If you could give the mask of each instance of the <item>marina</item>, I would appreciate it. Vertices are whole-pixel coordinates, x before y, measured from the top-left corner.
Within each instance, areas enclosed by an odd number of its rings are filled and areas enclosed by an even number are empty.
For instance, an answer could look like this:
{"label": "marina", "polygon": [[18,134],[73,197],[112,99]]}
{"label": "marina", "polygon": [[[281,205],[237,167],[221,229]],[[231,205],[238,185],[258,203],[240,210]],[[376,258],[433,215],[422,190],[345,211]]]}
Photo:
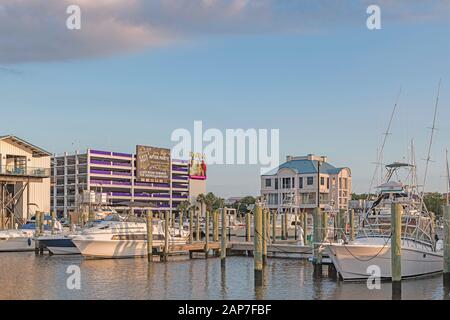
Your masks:
{"label": "marina", "polygon": [[[437,308],[393,301],[437,300],[441,303],[450,300],[450,87],[449,0],[380,1],[374,4],[361,0],[346,4],[340,1],[212,0],[125,0],[103,1],[69,0],[2,0],[0,6],[0,239],[0,302],[18,315],[24,310],[62,317],[68,312],[86,312],[85,306],[73,307],[75,300],[102,300],[93,307],[105,318],[108,312],[130,318],[136,310],[188,319],[245,318],[282,319],[310,312],[313,317],[361,317],[384,314],[388,310],[371,302],[361,313],[353,307],[361,301],[383,301],[406,316],[419,310],[435,314]],[[49,307],[8,307],[5,300],[49,300]],[[142,306],[122,306],[114,300],[141,300]],[[61,313],[53,310],[56,300],[70,301]],[[317,301],[310,310],[299,301]]]}

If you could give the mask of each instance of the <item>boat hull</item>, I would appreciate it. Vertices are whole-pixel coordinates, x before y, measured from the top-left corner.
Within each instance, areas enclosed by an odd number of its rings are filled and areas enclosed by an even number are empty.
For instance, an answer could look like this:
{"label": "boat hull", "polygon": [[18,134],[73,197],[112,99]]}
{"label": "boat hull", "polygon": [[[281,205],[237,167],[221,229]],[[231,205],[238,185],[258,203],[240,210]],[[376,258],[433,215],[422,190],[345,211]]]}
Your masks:
{"label": "boat hull", "polygon": [[14,237],[12,238],[0,239],[0,252],[21,252],[34,251],[35,249],[35,244],[34,240],[30,237]]}
{"label": "boat hull", "polygon": [[[327,246],[325,251],[331,259],[337,271],[345,281],[354,281],[368,279],[372,274],[374,267],[379,267],[380,274],[380,278],[384,280],[389,280],[392,278],[391,267],[391,251],[390,244],[386,245],[380,244],[353,244],[349,245],[341,244],[333,244]],[[419,277],[439,273],[443,271],[443,255],[435,252],[428,252],[415,248],[403,246],[402,249],[402,257],[401,261],[402,273],[402,278],[408,278]]]}
{"label": "boat hull", "polygon": [[78,255],[81,253],[80,252],[73,242],[72,239],[68,238],[50,238],[48,239],[39,239],[39,243],[43,245],[43,246],[47,248],[51,255]]}
{"label": "boat hull", "polygon": [[[79,239],[72,239],[73,242],[83,256],[90,258],[118,259],[123,258],[134,258],[147,256],[147,240],[101,240]],[[164,241],[153,241],[153,248],[160,248],[164,246]],[[187,241],[174,242],[176,243],[171,242],[171,245],[176,244],[185,244]]]}

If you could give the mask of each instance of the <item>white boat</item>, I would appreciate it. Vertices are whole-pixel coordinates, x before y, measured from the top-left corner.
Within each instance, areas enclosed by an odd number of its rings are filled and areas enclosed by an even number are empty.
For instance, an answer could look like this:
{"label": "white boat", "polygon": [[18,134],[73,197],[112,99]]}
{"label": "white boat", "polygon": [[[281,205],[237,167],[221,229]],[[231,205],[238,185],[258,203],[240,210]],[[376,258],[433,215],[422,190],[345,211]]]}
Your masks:
{"label": "white boat", "polygon": [[437,241],[432,218],[418,193],[416,185],[412,184],[408,186],[400,182],[390,180],[395,176],[398,176],[399,169],[408,169],[410,177],[414,177],[415,166],[401,163],[396,163],[387,166],[387,182],[379,187],[380,191],[377,199],[366,213],[358,234],[354,241],[346,243],[326,245],[326,250],[338,272],[344,280],[358,280],[367,279],[375,271],[379,271],[381,279],[391,279],[391,205],[398,202],[403,206],[401,245],[402,255],[401,260],[402,278],[418,277],[443,272],[443,262],[442,245]]}
{"label": "white boat", "polygon": [[[34,220],[32,220],[27,223],[23,225],[20,229],[13,229],[0,231],[0,252],[14,252],[35,251],[35,238],[34,240],[36,226]],[[48,235],[51,234],[50,228],[50,224],[44,224],[44,234]],[[62,228],[61,224],[57,220],[55,223],[55,232],[61,232]],[[46,216],[45,218],[47,222],[52,220],[50,216]]]}
{"label": "white boat", "polygon": [[33,240],[34,234],[34,230],[25,230],[19,229],[17,230],[8,230],[0,231],[0,252],[15,252],[30,251],[34,251],[35,247],[34,238]]}
{"label": "white boat", "polygon": [[107,216],[102,220],[97,220],[89,222],[80,230],[73,233],[61,233],[53,235],[46,235],[38,237],[39,244],[43,245],[48,250],[51,255],[77,255],[82,254],[75,245],[72,240],[72,238],[80,234],[84,231],[97,226],[104,220],[110,221],[114,220],[117,221],[122,221],[125,219],[117,213],[113,213]]}
{"label": "white boat", "polygon": [[[140,219],[129,217],[126,221],[103,221],[96,226],[85,230],[79,235],[75,236],[71,239],[83,256],[91,258],[124,258],[143,257],[147,255],[147,226],[145,221]],[[153,221],[153,248],[160,248],[164,246],[165,242],[164,221],[157,219]],[[169,228],[169,245],[186,244],[189,240],[189,233],[183,230],[173,228]]]}

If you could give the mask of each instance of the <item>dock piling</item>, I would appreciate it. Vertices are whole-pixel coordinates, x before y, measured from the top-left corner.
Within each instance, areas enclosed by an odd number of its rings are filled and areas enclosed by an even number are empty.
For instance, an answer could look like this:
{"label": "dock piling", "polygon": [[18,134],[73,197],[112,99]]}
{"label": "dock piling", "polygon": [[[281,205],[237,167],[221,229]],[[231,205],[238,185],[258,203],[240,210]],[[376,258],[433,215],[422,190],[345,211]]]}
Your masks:
{"label": "dock piling", "polygon": [[246,217],[246,240],[247,242],[251,242],[251,213],[249,212],[247,212]]}
{"label": "dock piling", "polygon": [[394,299],[401,296],[401,283],[402,277],[401,258],[402,254],[401,245],[401,233],[402,227],[401,227],[403,208],[400,203],[393,203],[391,207],[391,231],[392,235],[391,242],[391,255],[392,287],[392,291]]}
{"label": "dock piling", "polygon": [[265,265],[267,262],[267,218],[266,211],[264,208],[262,211],[262,234],[261,232],[262,238],[262,254],[263,264]]}
{"label": "dock piling", "polygon": [[195,208],[190,208],[189,211],[189,234],[190,232],[189,240],[190,244],[193,244],[194,240],[194,214]]}
{"label": "dock piling", "polygon": [[321,229],[322,225],[321,221],[323,216],[320,208],[315,208],[313,216],[313,255],[314,275],[318,277],[322,277],[322,256],[319,250],[322,242],[322,237],[323,233]]}
{"label": "dock piling", "polygon": [[303,218],[302,216],[303,222],[303,228],[304,244],[307,245],[308,235],[308,215],[306,211],[304,212],[303,213]]}
{"label": "dock piling", "polygon": [[255,280],[258,280],[262,279],[263,263],[263,241],[262,237],[263,233],[262,216],[262,205],[258,202],[255,207],[254,218],[254,260]]}
{"label": "dock piling", "polygon": [[324,209],[322,212],[322,241],[327,241],[328,237],[328,214]]}
{"label": "dock piling", "polygon": [[56,215],[54,211],[52,211],[51,214],[51,234],[54,235],[55,233],[55,227],[56,219]]}
{"label": "dock piling", "polygon": [[169,231],[170,215],[170,211],[166,211],[165,214],[165,241],[163,257],[163,261],[166,262],[167,262],[169,251]]}
{"label": "dock piling", "polygon": [[272,243],[275,243],[277,238],[277,218],[275,210],[272,215]]}
{"label": "dock piling", "polygon": [[200,229],[201,229],[200,226],[200,210],[197,210],[197,208],[195,209],[196,211],[196,241],[199,242],[201,238]]}
{"label": "dock piling", "polygon": [[354,224],[355,216],[355,210],[353,209],[351,209],[350,212],[349,222],[350,226],[350,241],[354,241],[355,237],[355,228]]}
{"label": "dock piling", "polygon": [[226,232],[227,228],[226,209],[227,208],[222,208],[221,217],[222,215],[221,224],[221,251],[220,249],[221,255],[221,266],[224,267],[226,262],[226,258],[227,252],[226,253],[227,247],[227,237]]}
{"label": "dock piling", "polygon": [[205,215],[205,257],[207,260],[209,253],[209,248],[210,230],[210,214],[209,210],[206,210]]}
{"label": "dock piling", "polygon": [[217,210],[213,212],[213,240],[214,242],[218,242],[219,240],[219,218]]}
{"label": "dock piling", "polygon": [[149,263],[153,261],[153,211],[151,210],[147,210],[147,247],[148,261]]}

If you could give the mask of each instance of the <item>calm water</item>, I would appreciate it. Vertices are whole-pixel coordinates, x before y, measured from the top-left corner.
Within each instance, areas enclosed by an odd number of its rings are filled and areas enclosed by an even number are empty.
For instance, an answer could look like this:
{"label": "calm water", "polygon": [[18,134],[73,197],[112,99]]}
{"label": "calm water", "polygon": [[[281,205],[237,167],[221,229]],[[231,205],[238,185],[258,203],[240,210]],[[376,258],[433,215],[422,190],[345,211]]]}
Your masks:
{"label": "calm water", "polygon": [[[311,265],[307,261],[290,259],[270,259],[266,268],[264,286],[254,289],[253,259],[245,257],[230,257],[227,261],[225,272],[221,272],[220,259],[213,258],[206,261],[201,259],[155,263],[149,269],[146,259],[116,260],[84,260],[81,256],[65,257],[36,256],[32,253],[0,253],[0,299],[139,299],[194,299],[198,300],[219,299],[305,299],[391,299],[391,285],[383,282],[381,290],[369,291],[364,283],[340,283],[327,278],[313,281]],[[442,275],[431,278],[403,281],[403,299],[440,299],[449,298],[442,285]],[[81,269],[81,290],[68,290],[66,286],[67,275],[66,270],[69,265],[78,265]]]}

